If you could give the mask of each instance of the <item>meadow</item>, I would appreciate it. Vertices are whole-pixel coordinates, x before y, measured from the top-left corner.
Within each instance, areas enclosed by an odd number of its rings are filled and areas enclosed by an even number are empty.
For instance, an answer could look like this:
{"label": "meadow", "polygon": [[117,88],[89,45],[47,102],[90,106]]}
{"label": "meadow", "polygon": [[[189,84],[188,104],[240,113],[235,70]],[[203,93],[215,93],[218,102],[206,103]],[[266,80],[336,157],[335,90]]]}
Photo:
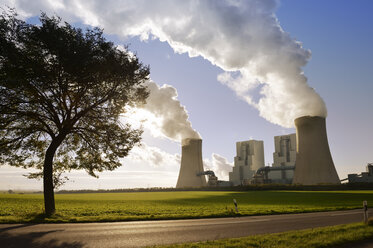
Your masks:
{"label": "meadow", "polygon": [[[258,215],[340,210],[361,208],[363,199],[373,204],[373,191],[368,189],[363,191],[250,191],[238,192],[216,191],[190,191],[168,192],[140,192],[118,193],[86,193],[56,194],[56,214],[50,218],[43,218],[43,194],[16,194],[0,193],[0,223],[52,222],[87,222],[170,219],[237,216]],[[233,199],[237,199],[238,207],[238,214],[234,210]]]}
{"label": "meadow", "polygon": [[323,227],[298,231],[292,231],[272,234],[254,235],[246,237],[216,240],[210,241],[190,243],[158,246],[153,246],[157,248],[215,248],[219,247],[230,248],[274,248],[310,248],[333,247],[337,248],[358,247],[372,247],[367,244],[372,244],[373,230],[373,225],[367,225],[360,223],[354,223],[356,224],[340,225],[328,227]]}

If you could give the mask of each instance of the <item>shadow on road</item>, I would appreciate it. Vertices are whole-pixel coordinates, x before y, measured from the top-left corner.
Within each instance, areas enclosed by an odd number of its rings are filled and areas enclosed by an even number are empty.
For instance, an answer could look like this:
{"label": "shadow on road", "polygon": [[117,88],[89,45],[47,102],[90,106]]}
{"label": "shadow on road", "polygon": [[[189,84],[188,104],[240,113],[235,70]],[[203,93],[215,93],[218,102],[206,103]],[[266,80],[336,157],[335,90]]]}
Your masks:
{"label": "shadow on road", "polygon": [[58,232],[59,230],[48,231],[44,232],[40,232],[22,233],[12,234],[7,231],[14,229],[29,226],[33,226],[31,225],[24,224],[26,225],[21,225],[4,228],[0,229],[0,241],[1,247],[13,248],[26,247],[35,248],[35,247],[39,248],[43,247],[60,248],[66,247],[67,248],[79,248],[83,247],[83,244],[79,242],[63,242],[53,239],[46,241],[42,241],[42,237],[50,233]]}

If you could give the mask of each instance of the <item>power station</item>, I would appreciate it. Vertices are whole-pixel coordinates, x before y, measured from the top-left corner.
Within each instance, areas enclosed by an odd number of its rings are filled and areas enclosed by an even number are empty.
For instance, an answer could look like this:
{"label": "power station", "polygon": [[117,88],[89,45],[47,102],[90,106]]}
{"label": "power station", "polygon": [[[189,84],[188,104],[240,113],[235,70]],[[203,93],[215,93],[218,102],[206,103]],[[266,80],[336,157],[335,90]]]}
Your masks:
{"label": "power station", "polygon": [[341,184],[332,159],[327,138],[325,118],[317,116],[305,116],[296,119],[295,121],[297,142],[297,148],[295,168],[293,182],[293,184],[313,185],[320,184]]}
{"label": "power station", "polygon": [[296,134],[294,133],[292,134],[277,136],[275,136],[274,139],[275,152],[273,154],[273,162],[272,166],[274,167],[279,166],[295,166],[296,154]]}
{"label": "power station", "polygon": [[[268,183],[278,183],[307,185],[330,184],[341,184],[332,159],[327,138],[325,117],[316,116],[304,116],[295,119],[296,134],[274,136],[275,151],[273,154],[274,161],[272,166],[265,166],[264,155],[263,141],[257,140],[242,141],[236,143],[236,155],[232,172],[229,172],[229,183],[232,185],[238,185]],[[202,156],[202,140],[193,138],[182,139],[182,153],[180,170],[176,188],[203,187],[209,185],[219,185],[217,178],[212,171],[204,171]],[[214,182],[207,184],[205,175],[209,175],[209,181],[214,178]],[[219,181],[221,186],[224,181]]]}
{"label": "power station", "polygon": [[202,187],[207,185],[205,176],[203,174],[204,171],[202,157],[202,139],[191,138],[187,138],[182,140],[182,150],[181,163],[179,175],[177,183],[176,188]]}
{"label": "power station", "polygon": [[257,170],[264,166],[264,154],[263,141],[251,140],[247,141],[236,142],[236,151],[237,155],[234,159],[234,164],[233,171],[229,173],[229,181],[233,183],[233,185],[240,185],[249,183]]}
{"label": "power station", "polygon": [[266,184],[270,183],[283,184],[291,184],[293,179],[294,173],[295,164],[296,156],[296,135],[294,132],[293,134],[283,135],[274,137],[274,143],[275,151],[273,154],[273,162],[272,166],[266,166],[261,168],[257,170],[251,181],[252,184]]}

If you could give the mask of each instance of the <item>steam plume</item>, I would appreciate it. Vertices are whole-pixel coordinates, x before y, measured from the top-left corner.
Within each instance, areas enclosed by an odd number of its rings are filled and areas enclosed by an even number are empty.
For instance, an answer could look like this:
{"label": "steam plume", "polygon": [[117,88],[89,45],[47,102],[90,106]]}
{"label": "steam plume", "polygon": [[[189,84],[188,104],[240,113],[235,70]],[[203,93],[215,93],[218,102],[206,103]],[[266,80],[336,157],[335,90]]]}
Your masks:
{"label": "steam plume", "polygon": [[198,132],[193,129],[191,123],[188,119],[188,115],[186,110],[184,106],[182,106],[180,102],[177,98],[178,94],[176,89],[169,85],[159,86],[155,83],[151,81],[148,84],[148,88],[150,92],[147,102],[142,108],[150,112],[159,118],[158,126],[163,135],[173,140],[179,141],[185,138],[201,138]]}
{"label": "steam plume", "polygon": [[[277,7],[277,0],[227,0],[223,1],[207,0],[176,1],[172,0],[129,0],[125,1],[109,0],[102,5],[102,1],[65,0],[55,1],[33,1],[33,5],[23,4],[23,0],[12,0],[7,5],[16,7],[24,15],[39,14],[40,8],[48,13],[57,13],[66,20],[81,20],[86,24],[102,26],[106,32],[125,36],[140,36],[141,39],[158,38],[162,41],[167,41],[176,53],[188,53],[190,57],[201,56],[225,70],[226,72],[218,76],[218,80],[235,91],[237,95],[259,110],[260,115],[271,122],[287,127],[292,127],[294,119],[303,115],[320,116],[326,116],[327,112],[323,100],[312,88],[307,85],[307,78],[303,75],[302,68],[308,61],[311,55],[310,51],[303,49],[301,43],[291,38],[289,34],[283,31],[274,13]],[[253,101],[252,90],[260,87],[261,98],[257,101]]]}
{"label": "steam plume", "polygon": [[129,159],[133,161],[136,161],[145,163],[150,166],[154,167],[158,167],[171,166],[175,167],[180,164],[181,159],[179,154],[172,154],[164,151],[156,147],[147,145],[148,144],[142,143],[141,146],[135,146],[130,152]]}
{"label": "steam plume", "polygon": [[177,98],[177,91],[174,87],[167,85],[160,86],[152,81],[147,81],[147,85],[149,92],[149,96],[147,99],[146,104],[132,108],[128,107],[127,112],[124,116],[126,121],[135,127],[139,127],[139,121],[141,126],[148,129],[154,137],[164,137],[174,141],[180,142],[183,138],[201,138],[200,134],[192,128],[191,122],[188,119],[188,114],[185,108]]}

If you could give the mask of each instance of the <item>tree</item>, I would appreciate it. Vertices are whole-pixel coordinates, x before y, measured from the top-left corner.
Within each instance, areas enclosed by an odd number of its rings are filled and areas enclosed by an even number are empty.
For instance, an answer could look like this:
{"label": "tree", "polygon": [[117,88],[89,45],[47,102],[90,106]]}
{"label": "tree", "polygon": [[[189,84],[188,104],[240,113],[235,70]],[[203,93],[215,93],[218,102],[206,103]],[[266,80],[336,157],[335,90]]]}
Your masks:
{"label": "tree", "polygon": [[140,141],[142,131],[134,129],[128,124],[119,121],[126,105],[134,106],[138,103],[144,103],[148,95],[144,82],[148,79],[149,68],[140,63],[137,57],[125,49],[119,49],[103,37],[103,30],[96,28],[82,29],[73,27],[66,22],[62,23],[60,17],[49,17],[42,12],[39,25],[32,25],[18,19],[14,10],[7,10],[0,15],[0,163],[26,168],[38,168],[42,170],[44,191],[45,214],[50,217],[55,211],[53,180],[59,172],[74,169],[83,169],[93,176],[104,170],[113,170],[121,165],[119,158],[125,157],[135,144]]}

